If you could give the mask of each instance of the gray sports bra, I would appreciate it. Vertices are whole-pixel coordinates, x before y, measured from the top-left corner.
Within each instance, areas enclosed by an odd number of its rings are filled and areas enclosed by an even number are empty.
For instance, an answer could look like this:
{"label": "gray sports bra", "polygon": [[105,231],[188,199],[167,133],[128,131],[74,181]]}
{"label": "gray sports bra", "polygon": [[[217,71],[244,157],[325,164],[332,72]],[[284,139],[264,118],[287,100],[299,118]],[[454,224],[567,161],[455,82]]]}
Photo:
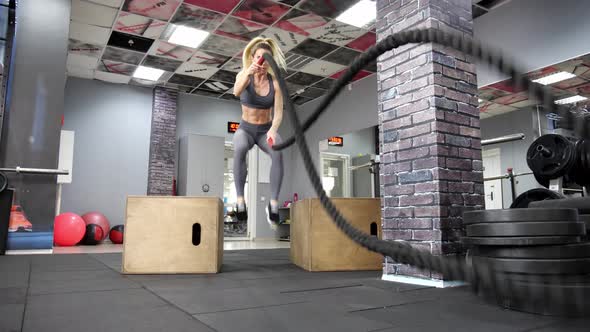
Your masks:
{"label": "gray sports bra", "polygon": [[240,97],[241,104],[250,107],[260,109],[267,109],[271,108],[274,104],[274,97],[275,93],[274,88],[272,77],[269,73],[268,75],[269,83],[269,93],[265,96],[261,96],[256,93],[253,82],[253,77],[251,76],[249,82],[247,86],[241,94]]}

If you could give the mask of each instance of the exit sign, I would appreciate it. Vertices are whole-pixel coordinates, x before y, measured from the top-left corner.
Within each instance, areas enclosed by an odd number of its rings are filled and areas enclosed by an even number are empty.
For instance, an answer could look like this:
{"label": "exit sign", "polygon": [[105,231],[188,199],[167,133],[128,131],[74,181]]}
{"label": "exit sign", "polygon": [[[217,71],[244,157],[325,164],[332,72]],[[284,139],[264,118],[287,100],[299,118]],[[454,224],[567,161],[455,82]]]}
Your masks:
{"label": "exit sign", "polygon": [[237,122],[229,122],[228,121],[227,126],[228,133],[232,133],[236,132],[239,127],[239,123]]}
{"label": "exit sign", "polygon": [[342,137],[338,137],[334,136],[336,137],[330,137],[328,140],[328,144],[331,146],[338,146],[342,147],[343,145],[343,139]]}

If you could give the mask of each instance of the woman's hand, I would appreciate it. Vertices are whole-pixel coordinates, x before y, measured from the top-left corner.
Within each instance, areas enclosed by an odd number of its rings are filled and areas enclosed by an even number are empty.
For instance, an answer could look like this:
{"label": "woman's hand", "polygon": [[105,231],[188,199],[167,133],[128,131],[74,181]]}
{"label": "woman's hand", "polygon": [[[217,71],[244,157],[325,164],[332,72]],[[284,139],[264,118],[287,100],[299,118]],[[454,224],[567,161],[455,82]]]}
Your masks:
{"label": "woman's hand", "polygon": [[267,132],[267,142],[270,148],[271,148],[276,141],[276,136],[277,134],[275,130],[272,129]]}
{"label": "woman's hand", "polygon": [[248,69],[247,70],[248,75],[253,75],[262,71],[263,71],[263,66],[259,65],[255,62],[252,62],[252,63]]}

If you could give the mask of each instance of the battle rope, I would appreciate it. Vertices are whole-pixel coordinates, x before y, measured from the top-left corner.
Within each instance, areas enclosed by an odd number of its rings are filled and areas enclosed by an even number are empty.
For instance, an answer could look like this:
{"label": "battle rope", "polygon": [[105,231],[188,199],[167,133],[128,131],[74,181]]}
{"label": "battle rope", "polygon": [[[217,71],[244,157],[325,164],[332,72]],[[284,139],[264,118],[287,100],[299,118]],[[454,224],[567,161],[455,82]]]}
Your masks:
{"label": "battle rope", "polygon": [[[282,94],[285,98],[286,109],[294,125],[295,135],[272,147],[276,150],[281,150],[295,143],[298,145],[306,170],[324,208],[339,229],[355,242],[367,249],[381,254],[398,263],[411,265],[422,270],[429,269],[442,274],[445,279],[465,281],[472,285],[474,290],[482,290],[500,299],[503,295],[517,293],[526,298],[529,293],[520,282],[516,288],[513,281],[496,272],[489,266],[479,263],[477,269],[468,266],[464,257],[452,256],[436,256],[426,251],[416,249],[403,242],[382,240],[364,233],[352,226],[341,214],[325,193],[311,156],[304,134],[326,109],[340,92],[358,72],[382,54],[395,48],[411,43],[433,43],[445,46],[451,46],[486,62],[510,77],[512,82],[516,87],[528,91],[530,95],[542,101],[548,112],[557,112],[562,117],[565,127],[574,128],[585,137],[587,132],[582,120],[576,123],[574,116],[566,109],[555,104],[555,99],[550,90],[542,85],[530,81],[500,54],[484,47],[475,41],[433,29],[405,31],[388,36],[355,59],[346,72],[336,81],[315,111],[302,125],[291,101],[283,74],[272,57],[264,53],[264,57],[276,75]],[[583,310],[585,300],[574,294],[546,294],[546,300],[558,301],[576,310]]]}

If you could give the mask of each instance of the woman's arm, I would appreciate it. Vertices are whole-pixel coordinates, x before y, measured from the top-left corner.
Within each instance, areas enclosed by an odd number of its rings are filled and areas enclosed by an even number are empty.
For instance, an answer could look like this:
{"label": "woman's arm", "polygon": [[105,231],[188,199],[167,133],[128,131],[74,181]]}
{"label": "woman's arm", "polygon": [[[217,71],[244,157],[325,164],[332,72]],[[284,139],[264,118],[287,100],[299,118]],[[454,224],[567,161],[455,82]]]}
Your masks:
{"label": "woman's arm", "polygon": [[279,128],[282,121],[283,115],[283,100],[282,91],[281,93],[280,87],[276,79],[273,82],[275,92],[274,107],[274,114],[271,129],[269,130],[274,130],[274,132],[278,132],[278,128]]}
{"label": "woman's arm", "polygon": [[233,94],[237,97],[239,97],[242,92],[249,82],[250,77],[244,69],[237,74],[236,79],[233,90]]}

